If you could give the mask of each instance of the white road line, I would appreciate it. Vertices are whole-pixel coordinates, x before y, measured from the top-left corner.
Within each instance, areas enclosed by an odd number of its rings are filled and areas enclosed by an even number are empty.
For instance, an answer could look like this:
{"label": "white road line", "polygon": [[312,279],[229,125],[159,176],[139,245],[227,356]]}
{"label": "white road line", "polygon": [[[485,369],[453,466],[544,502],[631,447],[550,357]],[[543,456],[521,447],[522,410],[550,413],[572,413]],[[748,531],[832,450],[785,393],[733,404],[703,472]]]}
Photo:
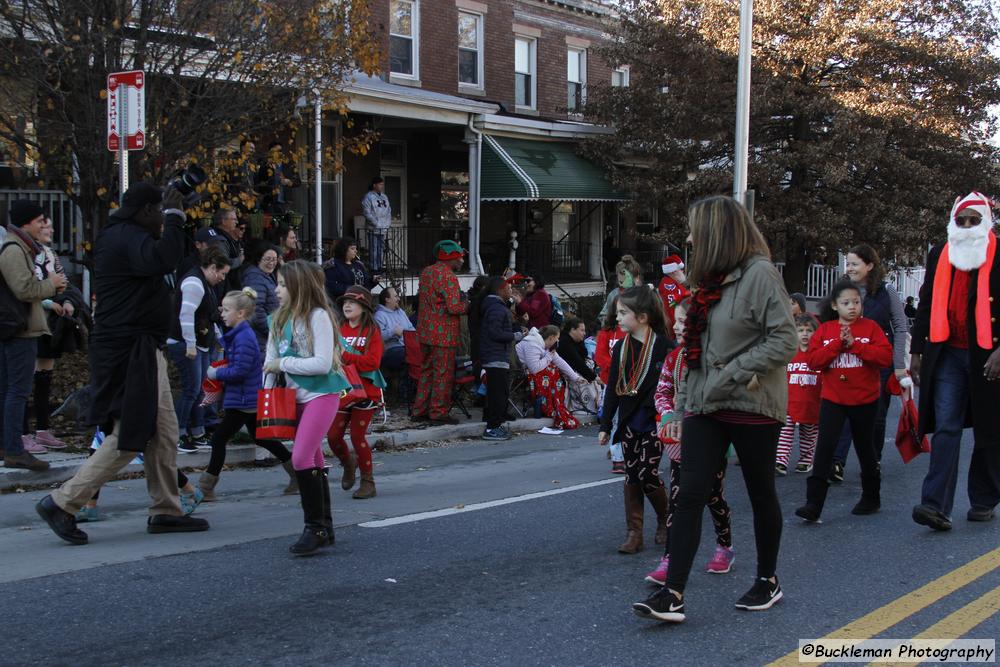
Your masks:
{"label": "white road line", "polygon": [[415,522],[500,506],[542,498],[615,483],[622,483],[622,477],[617,477],[608,479],[540,492],[531,493],[519,496],[432,511],[418,513],[357,524],[366,528],[380,528]]}

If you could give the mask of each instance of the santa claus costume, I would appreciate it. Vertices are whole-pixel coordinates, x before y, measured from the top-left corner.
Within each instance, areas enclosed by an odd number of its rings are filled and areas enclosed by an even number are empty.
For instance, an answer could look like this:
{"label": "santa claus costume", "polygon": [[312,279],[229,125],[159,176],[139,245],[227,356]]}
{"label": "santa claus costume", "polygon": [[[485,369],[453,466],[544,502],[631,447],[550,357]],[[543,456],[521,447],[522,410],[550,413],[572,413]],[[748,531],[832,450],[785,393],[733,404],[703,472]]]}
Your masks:
{"label": "santa claus costume", "polygon": [[680,256],[673,254],[663,258],[661,266],[664,276],[657,289],[663,303],[665,313],[667,320],[667,331],[672,332],[674,317],[674,310],[677,304],[691,295],[690,291],[685,287],[686,277],[684,271],[685,265]]}

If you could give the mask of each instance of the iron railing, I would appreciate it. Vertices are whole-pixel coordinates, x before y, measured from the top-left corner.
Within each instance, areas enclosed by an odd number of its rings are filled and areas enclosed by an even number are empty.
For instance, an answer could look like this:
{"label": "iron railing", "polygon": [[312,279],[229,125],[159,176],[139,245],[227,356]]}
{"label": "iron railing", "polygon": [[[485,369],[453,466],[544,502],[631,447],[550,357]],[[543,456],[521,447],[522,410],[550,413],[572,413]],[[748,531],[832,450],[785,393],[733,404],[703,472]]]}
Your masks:
{"label": "iron railing", "polygon": [[588,280],[592,279],[591,254],[591,244],[586,242],[568,241],[553,242],[528,240],[523,242],[518,249],[517,262],[519,268],[538,271],[548,280],[570,281],[575,280]]}
{"label": "iron railing", "polygon": [[[56,253],[62,256],[70,256],[82,261],[84,237],[82,213],[65,192],[46,190],[0,190],[0,220],[5,226],[9,220],[9,204],[15,200],[24,199],[38,203],[53,222],[53,240],[50,245]],[[65,266],[67,271],[74,272],[73,265]]]}
{"label": "iron railing", "polygon": [[[419,275],[420,271],[435,260],[434,247],[438,242],[447,239],[455,240],[467,249],[469,245],[469,231],[467,227],[435,227],[423,226],[393,226],[387,232],[384,241],[382,263],[382,274],[393,277],[406,277]],[[358,248],[362,258],[367,266],[371,266],[367,235],[363,229],[356,231]]]}

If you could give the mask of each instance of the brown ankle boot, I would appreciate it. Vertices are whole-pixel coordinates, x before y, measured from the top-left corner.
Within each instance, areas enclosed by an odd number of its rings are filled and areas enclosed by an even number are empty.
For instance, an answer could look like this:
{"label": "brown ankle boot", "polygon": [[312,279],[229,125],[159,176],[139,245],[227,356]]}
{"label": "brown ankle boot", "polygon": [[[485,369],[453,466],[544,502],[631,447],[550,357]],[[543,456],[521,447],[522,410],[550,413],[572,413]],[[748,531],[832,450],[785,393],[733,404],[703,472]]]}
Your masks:
{"label": "brown ankle boot", "polygon": [[204,493],[203,502],[213,502],[217,500],[217,497],[214,490],[219,480],[218,476],[204,472],[199,476],[198,485],[199,489]]}
{"label": "brown ankle boot", "polygon": [[641,486],[636,484],[624,484],[624,496],[627,530],[625,542],[618,547],[619,553],[632,554],[637,553],[643,549],[643,524],[644,502]]}
{"label": "brown ankle boot", "polygon": [[341,484],[343,490],[350,490],[354,485],[356,480],[357,466],[357,462],[356,457],[353,453],[349,453],[347,459],[340,462],[343,468]]}
{"label": "brown ankle boot", "polygon": [[659,545],[666,544],[667,538],[667,528],[668,498],[666,488],[662,486],[657,489],[645,494],[655,511],[657,520],[657,527],[655,537],[655,543]]}
{"label": "brown ankle boot", "polygon": [[351,496],[355,499],[368,499],[376,496],[376,489],[373,476],[372,474],[361,474],[361,483],[358,490]]}
{"label": "brown ankle boot", "polygon": [[298,480],[295,473],[295,470],[290,459],[281,464],[282,466],[289,476],[289,482],[283,491],[283,495],[297,495],[299,492]]}

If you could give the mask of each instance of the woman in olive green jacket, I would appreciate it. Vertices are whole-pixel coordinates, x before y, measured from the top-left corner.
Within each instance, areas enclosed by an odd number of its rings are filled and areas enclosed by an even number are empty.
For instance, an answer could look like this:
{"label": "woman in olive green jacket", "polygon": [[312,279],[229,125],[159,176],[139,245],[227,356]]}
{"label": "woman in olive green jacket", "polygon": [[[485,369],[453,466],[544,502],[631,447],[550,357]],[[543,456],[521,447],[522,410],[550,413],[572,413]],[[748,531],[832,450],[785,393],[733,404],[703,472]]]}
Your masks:
{"label": "woman in olive green jacket", "polygon": [[674,622],[684,621],[684,588],[699,544],[702,516],[716,474],[731,442],[739,457],[753,511],[758,561],[754,586],[736,603],[737,609],[766,610],[783,596],[775,575],[782,520],[774,483],[774,467],[779,429],[787,414],[786,364],[795,354],[797,341],[787,293],[769,255],[767,244],[745,208],[730,197],[713,197],[695,203],[688,212],[693,248],[689,276],[694,292],[684,335],[688,372],[679,380],[671,435],[680,437],[685,468],[681,481],[670,538],[670,558],[666,586],[644,602],[632,605],[639,616]]}

